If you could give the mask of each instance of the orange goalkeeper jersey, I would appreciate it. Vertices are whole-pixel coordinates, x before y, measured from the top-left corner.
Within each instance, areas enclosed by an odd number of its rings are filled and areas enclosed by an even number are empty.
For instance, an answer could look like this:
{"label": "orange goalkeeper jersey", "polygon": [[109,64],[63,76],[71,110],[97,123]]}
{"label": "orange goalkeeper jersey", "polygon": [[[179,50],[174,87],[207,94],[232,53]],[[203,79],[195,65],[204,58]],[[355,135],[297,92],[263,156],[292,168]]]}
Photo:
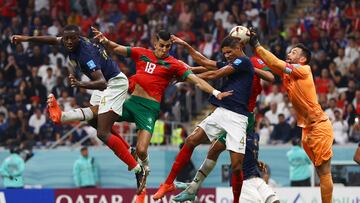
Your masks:
{"label": "orange goalkeeper jersey", "polygon": [[300,127],[307,127],[312,124],[321,121],[328,119],[327,115],[325,114],[317,100],[317,96],[312,74],[311,69],[309,65],[291,64],[287,64],[283,74],[282,75],[284,87],[286,88],[289,98],[293,106],[297,113],[298,125]]}

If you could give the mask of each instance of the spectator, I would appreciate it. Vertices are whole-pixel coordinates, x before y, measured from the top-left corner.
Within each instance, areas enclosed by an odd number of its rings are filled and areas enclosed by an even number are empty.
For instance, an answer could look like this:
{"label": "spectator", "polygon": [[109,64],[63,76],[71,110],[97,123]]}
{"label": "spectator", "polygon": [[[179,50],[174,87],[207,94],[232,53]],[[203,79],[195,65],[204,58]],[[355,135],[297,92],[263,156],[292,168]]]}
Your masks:
{"label": "spectator", "polygon": [[265,100],[265,104],[268,105],[272,102],[277,103],[279,103],[283,101],[283,95],[280,91],[280,86],[278,84],[274,84],[273,86],[272,84],[272,92],[268,95],[267,95]]}
{"label": "spectator", "polygon": [[45,115],[43,115],[40,109],[36,109],[33,115],[30,117],[28,125],[34,129],[34,131],[33,129],[34,134],[39,135],[41,126],[45,124],[46,120],[46,119]]}
{"label": "spectator", "polygon": [[351,62],[349,58],[347,57],[345,57],[345,52],[343,48],[340,48],[339,47],[337,55],[339,55],[333,59],[335,60],[333,60],[337,67],[337,68],[341,73],[343,75],[347,74],[348,68],[350,66]]}
{"label": "spectator", "polygon": [[334,111],[334,118],[335,118],[332,122],[334,134],[334,138],[335,144],[344,144],[348,142],[348,136],[347,134],[348,130],[348,126],[347,122],[344,122],[344,120],[342,118],[341,112],[337,109],[335,110]]}
{"label": "spectator", "polygon": [[271,143],[275,144],[282,143],[286,143],[289,139],[291,135],[291,129],[290,125],[286,122],[284,114],[280,113],[278,116],[278,124],[275,125],[273,130],[270,136],[271,140]]}
{"label": "spectator", "polygon": [[226,9],[225,11],[225,4],[223,2],[219,2],[218,5],[218,9],[215,13],[214,19],[216,20],[220,19],[223,26],[226,23],[229,13]]}
{"label": "spectator", "polygon": [[292,147],[286,154],[288,159],[289,165],[289,174],[290,186],[311,186],[311,180],[310,182],[311,174],[311,162],[304,150],[301,147],[301,139],[297,138],[293,138],[295,139],[292,139]]}
{"label": "spectator", "polygon": [[7,157],[5,159],[2,163],[1,167],[0,168],[0,173],[3,178],[3,184],[5,188],[10,189],[19,189],[24,187],[23,173],[25,169],[25,163],[23,159],[19,154],[20,152],[18,147],[11,147],[10,150],[10,155]]}
{"label": "spectator", "polygon": [[97,186],[99,186],[100,182],[99,181],[99,168],[96,161],[94,157],[89,156],[88,148],[86,147],[82,147],[81,150],[81,157],[75,161],[73,168],[73,175],[74,181],[76,186],[82,188],[93,188]]}
{"label": "spectator", "polygon": [[275,125],[279,123],[278,117],[279,113],[277,109],[277,104],[276,102],[272,102],[270,105],[270,110],[268,110],[265,114],[265,116],[269,121],[271,125]]}
{"label": "spectator", "polygon": [[335,119],[334,111],[336,110],[336,100],[335,98],[331,98],[329,101],[329,105],[327,109],[326,108],[325,112],[329,118],[331,122],[332,120],[332,123]]}

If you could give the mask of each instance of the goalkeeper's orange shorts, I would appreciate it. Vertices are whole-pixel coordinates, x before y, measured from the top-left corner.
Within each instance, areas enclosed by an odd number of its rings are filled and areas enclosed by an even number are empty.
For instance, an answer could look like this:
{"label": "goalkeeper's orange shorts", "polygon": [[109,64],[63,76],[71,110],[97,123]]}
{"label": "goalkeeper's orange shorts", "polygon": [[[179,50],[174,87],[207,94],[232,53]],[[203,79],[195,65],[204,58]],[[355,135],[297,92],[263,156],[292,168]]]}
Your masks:
{"label": "goalkeeper's orange shorts", "polygon": [[332,125],[329,119],[315,122],[310,126],[303,128],[302,135],[302,141],[303,147],[307,154],[314,164],[315,166],[319,166],[323,163],[328,160],[333,156],[333,152],[332,147],[334,137],[333,134],[333,130]]}

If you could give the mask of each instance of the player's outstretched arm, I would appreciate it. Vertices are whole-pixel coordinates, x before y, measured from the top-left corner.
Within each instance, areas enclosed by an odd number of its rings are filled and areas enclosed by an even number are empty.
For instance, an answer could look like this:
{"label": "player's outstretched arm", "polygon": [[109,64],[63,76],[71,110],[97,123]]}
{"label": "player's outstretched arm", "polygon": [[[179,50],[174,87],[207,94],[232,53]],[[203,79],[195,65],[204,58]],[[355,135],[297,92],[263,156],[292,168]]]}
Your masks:
{"label": "player's outstretched arm", "polygon": [[45,44],[56,45],[61,43],[61,37],[43,36],[34,36],[18,35],[14,35],[12,36],[11,37],[11,41],[12,43],[29,42],[41,43]]}
{"label": "player's outstretched arm", "polygon": [[269,82],[273,82],[275,81],[275,77],[274,77],[273,73],[272,73],[269,71],[262,70],[258,68],[254,68],[255,74],[256,74],[262,79]]}
{"label": "player's outstretched arm", "polygon": [[229,75],[235,72],[236,71],[232,66],[228,65],[222,68],[217,70],[204,72],[200,74],[197,74],[198,77],[205,80],[215,80]]}
{"label": "player's outstretched arm", "polygon": [[233,94],[232,92],[234,91],[221,92],[212,87],[212,86],[202,79],[193,74],[189,74],[185,80],[195,85],[201,89],[201,90],[210,94],[214,95],[217,99],[222,100],[222,98],[232,95]]}
{"label": "player's outstretched arm", "polygon": [[197,51],[185,41],[174,35],[171,35],[171,40],[172,42],[177,44],[182,45],[187,49],[189,53],[196,63],[208,69],[209,70],[217,70],[216,61],[211,60],[202,55],[201,53]]}
{"label": "player's outstretched arm", "polygon": [[259,43],[256,31],[254,29],[250,28],[250,32],[251,34],[249,44],[253,47],[255,52],[269,67],[272,70],[276,73],[283,73],[286,67],[286,62],[278,58],[273,54],[260,45],[260,43]]}
{"label": "player's outstretched arm", "polygon": [[127,56],[127,49],[125,46],[121,45],[118,44],[112,41],[107,39],[103,34],[103,33],[96,29],[97,28],[91,27],[92,31],[93,32],[95,36],[94,38],[99,40],[100,43],[108,50],[115,53],[120,55]]}

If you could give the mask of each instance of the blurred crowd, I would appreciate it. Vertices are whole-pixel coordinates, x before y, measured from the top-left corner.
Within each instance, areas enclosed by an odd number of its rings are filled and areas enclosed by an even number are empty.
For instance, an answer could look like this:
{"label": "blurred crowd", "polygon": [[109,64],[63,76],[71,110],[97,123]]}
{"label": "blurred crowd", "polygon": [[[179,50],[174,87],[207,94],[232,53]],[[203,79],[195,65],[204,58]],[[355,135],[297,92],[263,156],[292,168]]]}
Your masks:
{"label": "blurred crowd", "polygon": [[[110,39],[121,44],[151,48],[151,36],[160,29],[166,29],[187,41],[207,57],[216,60],[223,60],[220,48],[221,41],[235,25],[253,26],[259,31],[262,42],[280,58],[284,59],[288,50],[296,43],[303,42],[313,51],[312,66],[320,103],[333,122],[335,135],[335,143],[343,144],[352,141],[360,141],[360,126],[357,117],[360,111],[360,98],[359,79],[360,7],[357,1],[336,1],[324,0],[314,1],[313,6],[302,11],[292,10],[299,1],[295,0],[169,0],[154,1],[149,0],[0,0],[1,23],[0,28],[0,91],[0,146],[25,142],[29,145],[40,146],[49,146],[77,124],[55,125],[46,117],[46,96],[53,92],[65,111],[78,107],[89,106],[90,92],[84,89],[75,89],[70,87],[67,77],[74,70],[68,66],[67,56],[61,47],[28,43],[10,44],[10,36],[14,34],[59,36],[64,26],[68,24],[80,25],[83,36],[92,37],[90,26],[96,26]],[[264,84],[264,90],[258,102],[257,131],[262,136],[262,143],[287,143],[294,135],[301,136],[301,130],[296,125],[296,116],[279,81],[274,84]],[[197,100],[189,100],[196,92],[193,86],[185,84],[172,84],[166,91],[162,104],[161,118],[170,121],[188,122],[197,111],[190,111],[186,108],[196,109],[196,102],[206,101],[206,95]],[[90,134],[96,135],[96,131],[86,126],[73,132],[62,144],[70,144],[78,141]],[[112,55],[122,72],[129,76],[135,73],[134,63],[128,58]],[[173,46],[171,52],[173,56],[191,65],[196,65],[183,47]],[[287,31],[284,27],[284,19],[288,12],[299,12],[297,22]],[[173,108],[173,104],[178,104],[178,108]]]}

